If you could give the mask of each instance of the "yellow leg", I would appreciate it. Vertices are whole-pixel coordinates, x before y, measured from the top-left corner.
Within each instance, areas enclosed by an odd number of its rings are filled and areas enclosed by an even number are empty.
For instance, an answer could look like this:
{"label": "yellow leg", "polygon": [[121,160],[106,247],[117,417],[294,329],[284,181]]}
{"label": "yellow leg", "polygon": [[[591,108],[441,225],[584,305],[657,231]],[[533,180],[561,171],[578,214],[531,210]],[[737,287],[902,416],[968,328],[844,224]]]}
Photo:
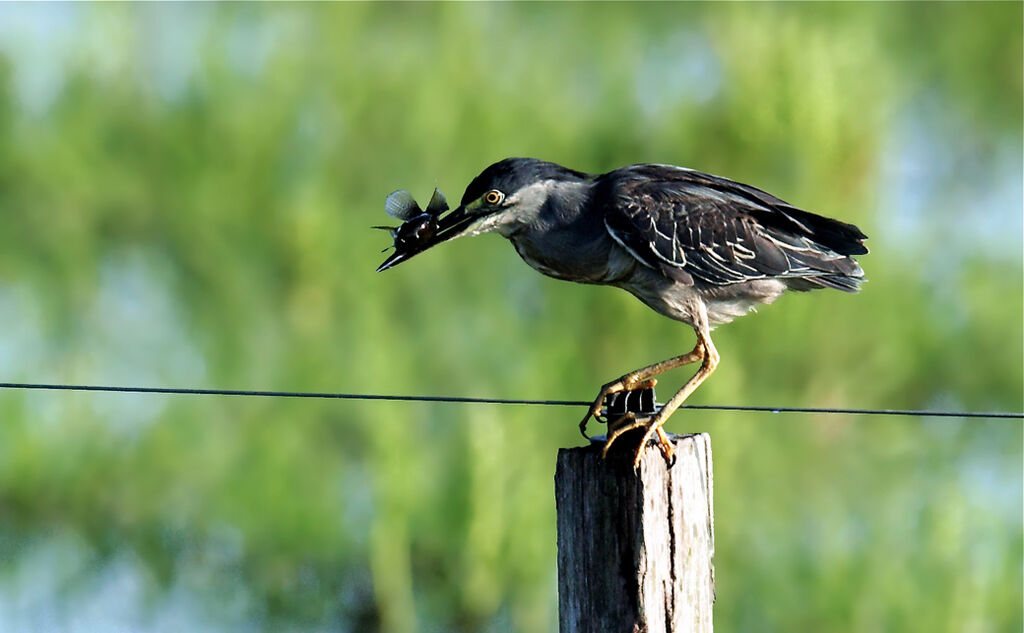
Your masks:
{"label": "yellow leg", "polygon": [[[603,386],[593,404],[579,424],[580,431],[586,437],[586,426],[591,417],[598,419],[603,404],[607,396],[617,392],[641,388],[643,382],[648,380],[657,375],[684,365],[693,363],[704,358],[704,352],[703,343],[698,335],[698,341],[695,347],[691,352],[635,370]],[[613,434],[609,430],[609,444]]]}
{"label": "yellow leg", "polygon": [[662,408],[646,425],[647,430],[637,450],[634,460],[634,470],[639,469],[642,454],[648,442],[655,433],[659,438],[659,446],[666,459],[670,461],[673,450],[662,428],[663,424],[715,369],[719,362],[719,356],[708,334],[702,335],[698,329],[698,338],[704,338],[703,345],[706,351],[702,365],[696,373]]}
{"label": "yellow leg", "polygon": [[629,412],[624,415],[613,423],[610,420],[608,433],[605,445],[602,451],[602,459],[606,457],[611,445],[617,438],[626,433],[636,429],[645,427],[649,423],[650,417],[638,417],[635,413]]}

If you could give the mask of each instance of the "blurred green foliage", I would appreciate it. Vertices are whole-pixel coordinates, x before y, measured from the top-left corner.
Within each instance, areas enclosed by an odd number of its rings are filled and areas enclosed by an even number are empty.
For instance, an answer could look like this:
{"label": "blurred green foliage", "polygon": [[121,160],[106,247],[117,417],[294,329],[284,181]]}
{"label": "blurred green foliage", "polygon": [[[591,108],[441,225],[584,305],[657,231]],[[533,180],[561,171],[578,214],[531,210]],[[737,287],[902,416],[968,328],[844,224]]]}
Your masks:
{"label": "blurred green foliage", "polygon": [[[624,371],[690,349],[692,334],[619,291],[554,282],[530,270],[498,236],[460,240],[379,276],[384,195],[405,187],[424,200],[436,184],[452,198],[488,163],[509,155],[537,156],[593,173],[645,160],[686,165],[760,186],[804,208],[857,223],[871,236],[864,292],[798,294],[715,332],[723,363],[693,403],[1022,410],[1021,119],[1021,5],[1017,3],[836,4],[680,4],[4,5],[0,11],[0,187],[0,370],[3,380],[584,399]],[[578,444],[578,411],[551,408],[7,392],[0,395],[0,626],[40,630],[130,630],[553,631],[556,625],[553,471],[557,447]],[[675,431],[711,431],[715,451],[718,631],[1021,631],[1022,427],[1010,421],[680,412],[668,425]]]}

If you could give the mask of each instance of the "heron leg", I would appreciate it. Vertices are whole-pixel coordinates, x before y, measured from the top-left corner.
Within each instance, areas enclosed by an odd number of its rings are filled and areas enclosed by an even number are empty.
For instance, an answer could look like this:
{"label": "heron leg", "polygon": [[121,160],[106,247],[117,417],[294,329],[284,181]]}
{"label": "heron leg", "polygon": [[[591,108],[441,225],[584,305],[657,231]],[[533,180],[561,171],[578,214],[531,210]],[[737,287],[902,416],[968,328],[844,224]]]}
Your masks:
{"label": "heron leg", "polygon": [[[624,375],[618,379],[603,385],[598,395],[579,425],[580,430],[584,437],[587,438],[586,429],[588,421],[592,418],[600,420],[600,411],[607,396],[618,392],[643,388],[645,381],[649,381],[652,377],[684,365],[696,362],[704,357],[704,351],[699,336],[698,342],[692,351],[636,370]],[[612,438],[611,428],[609,434],[609,444]]]}
{"label": "heron leg", "polygon": [[628,412],[623,416],[614,421],[610,421],[608,435],[602,453],[602,459],[606,458],[609,450],[612,444],[617,438],[626,433],[636,429],[645,427],[650,420],[650,416],[639,416],[632,412]]}
{"label": "heron leg", "polygon": [[697,329],[698,340],[698,347],[703,347],[704,353],[703,361],[700,368],[680,390],[644,425],[647,429],[637,450],[634,460],[634,470],[638,470],[644,449],[653,435],[657,434],[661,451],[667,460],[671,462],[674,450],[662,428],[663,424],[715,369],[719,362],[719,355],[713,344],[706,328]]}

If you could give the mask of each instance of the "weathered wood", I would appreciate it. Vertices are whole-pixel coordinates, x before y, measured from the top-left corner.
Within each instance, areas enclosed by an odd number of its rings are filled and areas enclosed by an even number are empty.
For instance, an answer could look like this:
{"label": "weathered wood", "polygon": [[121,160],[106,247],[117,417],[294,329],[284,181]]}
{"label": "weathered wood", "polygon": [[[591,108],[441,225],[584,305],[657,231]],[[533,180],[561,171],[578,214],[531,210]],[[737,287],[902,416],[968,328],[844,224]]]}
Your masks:
{"label": "weathered wood", "polygon": [[677,460],[670,470],[655,445],[646,448],[639,473],[632,470],[632,450],[613,450],[606,461],[601,459],[602,444],[559,450],[555,479],[556,487],[560,633],[646,633],[711,633],[714,590],[713,484],[710,439],[707,433],[673,437]]}

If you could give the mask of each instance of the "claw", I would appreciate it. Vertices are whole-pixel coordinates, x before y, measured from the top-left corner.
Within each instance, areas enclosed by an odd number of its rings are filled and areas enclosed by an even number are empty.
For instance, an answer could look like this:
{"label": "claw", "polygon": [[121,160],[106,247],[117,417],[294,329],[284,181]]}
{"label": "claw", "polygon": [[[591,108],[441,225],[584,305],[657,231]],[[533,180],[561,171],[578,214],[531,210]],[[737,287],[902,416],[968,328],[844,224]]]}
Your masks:
{"label": "claw", "polygon": [[650,441],[657,435],[657,439],[658,447],[667,463],[670,468],[675,462],[674,449],[667,435],[662,428],[666,418],[663,414],[663,410],[649,420],[645,433],[637,449],[634,459],[634,470],[638,470],[642,459],[643,453]]}
{"label": "claw", "polygon": [[668,465],[668,468],[672,468],[675,465],[677,457],[673,446],[670,439],[661,426],[658,426],[656,430],[658,437],[658,445]]}
{"label": "claw", "polygon": [[[593,418],[600,421],[601,410],[606,397],[611,393],[622,390],[621,380],[604,385],[586,414],[580,422],[579,427],[581,432],[585,438],[590,439],[586,432],[586,428],[590,419]],[[618,389],[612,389],[618,385]]]}
{"label": "claw", "polygon": [[579,425],[581,433],[586,439],[590,439],[586,432],[586,428],[591,418],[600,421],[607,421],[602,419],[601,411],[609,395],[625,391],[633,390],[652,389],[657,383],[657,379],[651,378],[640,380],[630,373],[616,380],[603,385],[598,395]]}
{"label": "claw", "polygon": [[602,454],[602,458],[606,458],[611,446],[618,438],[627,433],[636,429],[642,428],[648,425],[651,418],[647,416],[639,416],[632,412],[628,412],[614,421],[609,421],[608,428],[609,428],[608,435]]}

